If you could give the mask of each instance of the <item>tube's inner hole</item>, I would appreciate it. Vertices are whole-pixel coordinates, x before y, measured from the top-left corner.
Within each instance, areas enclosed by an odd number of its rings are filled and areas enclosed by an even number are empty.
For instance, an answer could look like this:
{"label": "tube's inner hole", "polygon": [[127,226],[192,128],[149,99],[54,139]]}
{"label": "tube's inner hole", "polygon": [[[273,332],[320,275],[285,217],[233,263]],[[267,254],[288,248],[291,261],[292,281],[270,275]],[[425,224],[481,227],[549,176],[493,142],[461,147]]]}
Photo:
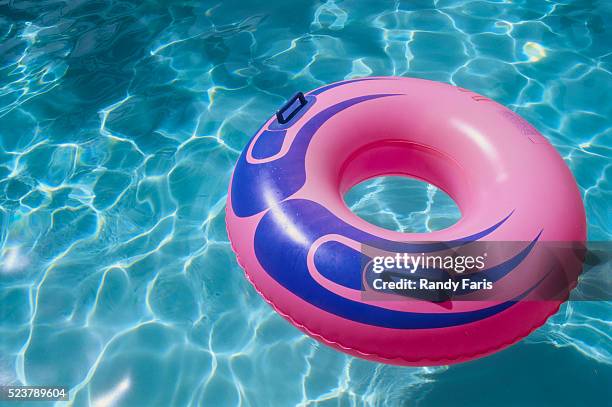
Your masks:
{"label": "tube's inner hole", "polygon": [[390,230],[408,233],[426,233],[440,230],[450,227],[462,217],[457,205],[445,192],[431,184],[411,178],[402,176],[382,176],[369,179],[354,186],[344,195],[344,201],[351,211],[361,218],[377,226]]}

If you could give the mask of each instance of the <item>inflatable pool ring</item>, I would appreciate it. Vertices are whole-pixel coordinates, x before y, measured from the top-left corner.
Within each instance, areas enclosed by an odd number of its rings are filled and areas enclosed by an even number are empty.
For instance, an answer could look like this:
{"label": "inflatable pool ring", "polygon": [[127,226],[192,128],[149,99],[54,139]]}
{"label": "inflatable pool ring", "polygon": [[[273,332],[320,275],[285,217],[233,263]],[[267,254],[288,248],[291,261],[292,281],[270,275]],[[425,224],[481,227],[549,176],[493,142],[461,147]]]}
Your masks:
{"label": "inflatable pool ring", "polygon": [[[238,160],[229,186],[226,223],[231,243],[239,262],[257,291],[285,318],[309,335],[341,351],[375,361],[404,365],[437,365],[455,363],[487,355],[518,341],[542,324],[559,309],[581,270],[582,262],[579,255],[572,260],[538,253],[538,245],[547,242],[582,243],[586,237],[586,221],[581,197],[569,169],[553,147],[528,122],[496,102],[462,88],[419,79],[391,77],[372,77],[337,82],[291,98],[251,139]],[[477,278],[508,286],[513,298],[469,301],[459,298],[467,292],[436,300],[418,298],[409,300],[391,293],[387,299],[364,297],[365,274],[364,255],[371,266],[372,256],[364,253],[364,246],[385,252],[426,254],[475,242],[506,242],[516,242],[516,253],[497,260],[476,273]],[[425,234],[402,233],[377,227],[354,215],[343,201],[343,194],[359,182],[382,175],[401,175],[423,180],[439,187],[454,199],[463,215],[457,223],[445,229]],[[567,289],[562,297],[546,298],[537,294],[559,279],[558,274],[550,274],[560,262],[571,267],[565,267]]]}

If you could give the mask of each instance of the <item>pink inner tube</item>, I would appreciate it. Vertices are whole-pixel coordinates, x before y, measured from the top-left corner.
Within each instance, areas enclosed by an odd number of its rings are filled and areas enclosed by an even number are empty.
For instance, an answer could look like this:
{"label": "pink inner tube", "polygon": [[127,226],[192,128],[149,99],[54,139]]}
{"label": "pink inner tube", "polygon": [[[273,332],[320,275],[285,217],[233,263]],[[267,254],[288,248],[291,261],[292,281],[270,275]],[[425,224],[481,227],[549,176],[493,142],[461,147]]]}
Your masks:
{"label": "pink inner tube", "polygon": [[[374,77],[344,81],[324,86],[292,100],[253,136],[237,162],[228,193],[226,222],[231,244],[249,280],[274,309],[304,332],[341,351],[375,361],[404,365],[439,365],[465,361],[493,353],[529,334],[557,311],[576,281],[582,265],[580,256],[551,255],[534,243],[558,242],[583,243],[586,237],[585,211],[572,175],[557,152],[529,123],[498,103],[462,88],[419,79],[392,77]],[[516,242],[523,249],[509,260],[500,256],[481,273],[517,296],[501,299],[448,299],[442,302],[389,296],[385,298],[368,298],[363,295],[363,247],[386,251],[430,251],[437,241],[459,245],[472,242]],[[455,200],[463,217],[450,228],[425,234],[402,233],[379,228],[354,215],[343,202],[343,194],[359,182],[382,175],[401,175],[423,180],[441,188]],[[561,277],[551,271],[551,264],[563,264],[564,295],[550,298],[542,294]]]}

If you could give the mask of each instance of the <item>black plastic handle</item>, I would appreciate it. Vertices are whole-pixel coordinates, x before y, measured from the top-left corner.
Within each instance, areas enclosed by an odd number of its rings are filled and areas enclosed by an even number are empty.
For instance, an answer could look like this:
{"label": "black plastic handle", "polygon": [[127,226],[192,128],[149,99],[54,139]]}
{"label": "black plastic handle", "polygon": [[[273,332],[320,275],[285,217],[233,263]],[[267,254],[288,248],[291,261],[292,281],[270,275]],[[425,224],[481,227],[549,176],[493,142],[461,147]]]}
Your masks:
{"label": "black plastic handle", "polygon": [[[281,109],[276,112],[276,116],[277,120],[280,124],[285,124],[289,122],[299,111],[301,109],[307,104],[307,100],[302,92],[298,92],[286,103],[281,107]],[[291,111],[287,117],[283,117],[283,114],[294,104],[296,100],[300,100],[300,104],[295,110]]]}

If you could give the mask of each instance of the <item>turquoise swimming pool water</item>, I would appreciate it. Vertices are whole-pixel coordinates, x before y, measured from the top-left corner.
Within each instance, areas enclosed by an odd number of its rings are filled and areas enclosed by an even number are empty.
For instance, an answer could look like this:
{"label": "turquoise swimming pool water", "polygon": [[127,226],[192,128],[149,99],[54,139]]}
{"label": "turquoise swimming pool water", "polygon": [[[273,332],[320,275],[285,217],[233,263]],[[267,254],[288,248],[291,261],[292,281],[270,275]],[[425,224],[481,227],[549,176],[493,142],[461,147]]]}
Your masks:
{"label": "turquoise swimming pool water", "polygon": [[[308,338],[273,312],[247,283],[231,252],[224,224],[226,190],[233,164],[252,133],[293,93],[334,81],[368,75],[403,75],[438,80],[469,88],[507,105],[535,125],[556,147],[576,177],[586,204],[590,240],[607,241],[612,237],[612,40],[612,3],[605,1],[324,1],[101,1],[0,1],[0,384],[66,385],[75,406],[363,406],[550,406],[609,405],[612,394],[612,308],[609,302],[568,302],[547,324],[513,347],[485,359],[451,367],[405,368],[374,364],[338,353]],[[450,224],[459,216],[449,199],[432,187],[385,178],[356,187],[346,199],[357,213],[388,228],[423,232]]]}

